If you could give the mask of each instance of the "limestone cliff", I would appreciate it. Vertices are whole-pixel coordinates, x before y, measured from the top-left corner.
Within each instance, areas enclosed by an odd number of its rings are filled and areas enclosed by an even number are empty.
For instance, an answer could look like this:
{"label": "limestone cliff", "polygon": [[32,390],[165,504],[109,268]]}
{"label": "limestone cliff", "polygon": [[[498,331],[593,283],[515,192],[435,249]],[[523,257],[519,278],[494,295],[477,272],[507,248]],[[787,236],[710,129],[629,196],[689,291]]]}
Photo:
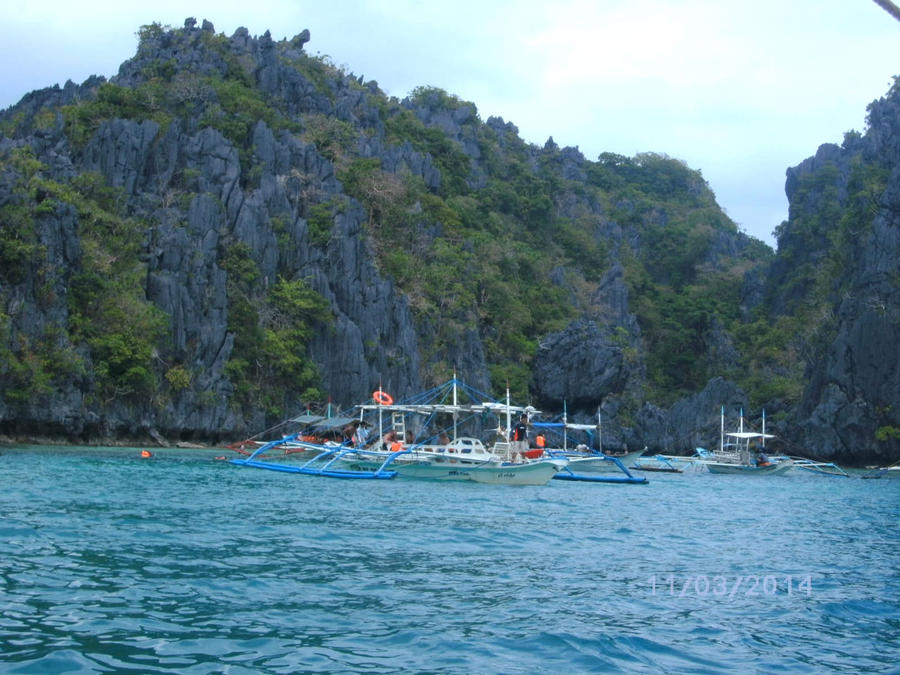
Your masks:
{"label": "limestone cliff", "polygon": [[779,253],[745,235],[725,216],[699,172],[663,154],[585,158],[578,149],[525,144],[514,125],[499,118],[480,120],[476,107],[436,88],[420,88],[402,101],[306,52],[309,30],[279,42],[239,29],[229,38],[190,18],[181,29],[142,26],[138,51],[109,81],[102,77],[33,92],[0,116],[0,434],[96,441],[115,438],[220,441],[260,432],[306,406],[359,404],[379,385],[399,398],[455,374],[481,391],[500,391],[506,384],[528,402],[584,420],[604,418],[604,447],[685,451],[718,439],[720,409],[768,409],[771,429],[800,454],[866,461],[898,457],[897,213],[900,208],[900,105],[897,87],[870,108],[869,128],[788,171],[791,218],[779,228]]}
{"label": "limestone cliff", "polygon": [[[884,463],[900,455],[900,262],[900,88],[895,84],[887,96],[870,104],[867,133],[848,134],[843,145],[822,145],[814,156],[788,171],[786,188],[791,207],[790,218],[780,229],[779,252],[770,277],[770,295],[775,313],[804,314],[811,328],[806,345],[808,355],[802,397],[793,415],[796,444],[825,457],[861,456],[868,462]],[[809,315],[800,308],[813,306],[817,314]]]}

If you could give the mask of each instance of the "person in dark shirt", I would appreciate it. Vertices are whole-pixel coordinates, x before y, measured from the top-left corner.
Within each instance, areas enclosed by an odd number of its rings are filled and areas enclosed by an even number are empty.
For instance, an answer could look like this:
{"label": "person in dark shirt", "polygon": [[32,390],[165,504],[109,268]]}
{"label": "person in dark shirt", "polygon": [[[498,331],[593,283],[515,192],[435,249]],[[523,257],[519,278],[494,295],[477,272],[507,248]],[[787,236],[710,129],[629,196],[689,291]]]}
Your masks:
{"label": "person in dark shirt", "polygon": [[518,422],[513,429],[512,454],[513,461],[524,461],[528,448],[527,425],[527,416],[523,414]]}

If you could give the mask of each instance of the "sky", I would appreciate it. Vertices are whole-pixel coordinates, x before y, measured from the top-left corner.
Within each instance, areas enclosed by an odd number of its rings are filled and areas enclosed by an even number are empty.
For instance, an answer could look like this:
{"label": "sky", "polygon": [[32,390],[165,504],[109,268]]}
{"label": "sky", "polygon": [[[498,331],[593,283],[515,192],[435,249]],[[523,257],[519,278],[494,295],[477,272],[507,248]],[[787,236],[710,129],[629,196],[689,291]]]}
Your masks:
{"label": "sky", "polygon": [[435,86],[476,105],[482,121],[496,115],[516,125],[523,140],[542,146],[551,136],[559,146],[575,146],[591,161],[605,151],[630,156],[643,152],[661,153],[682,160],[705,177],[723,210],[747,233],[775,246],[771,232],[786,218],[785,171],[813,155],[821,143],[841,143],[847,130],[865,131],[867,105],[886,94],[900,70],[900,22],[873,0],[458,0],[304,0],[107,2],[74,3],[55,0],[30,0],[5,15],[0,30],[0,110],[13,105],[28,92],[72,80],[79,84],[92,75],[115,76],[121,63],[135,54],[138,28],[154,22],[179,28],[187,17],[211,21],[217,32],[230,36],[241,26],[258,36],[269,30],[274,40],[290,38],[308,28],[312,37],[305,49],[366,80],[375,80],[387,95],[403,98],[418,86]]}

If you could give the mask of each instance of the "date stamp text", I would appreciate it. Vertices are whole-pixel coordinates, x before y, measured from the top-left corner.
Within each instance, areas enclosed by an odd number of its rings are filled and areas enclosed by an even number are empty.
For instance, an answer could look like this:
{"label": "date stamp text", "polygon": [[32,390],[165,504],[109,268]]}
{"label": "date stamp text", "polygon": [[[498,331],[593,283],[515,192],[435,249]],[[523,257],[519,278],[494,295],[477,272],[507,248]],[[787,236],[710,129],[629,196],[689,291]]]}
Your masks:
{"label": "date stamp text", "polygon": [[813,594],[812,575],[792,575],[778,574],[729,576],[723,575],[707,575],[703,574],[680,576],[674,574],[660,575],[653,574],[647,580],[650,594],[654,596],[681,597],[705,597],[721,599],[733,599],[741,597],[751,597],[769,598],[780,595],[808,597]]}

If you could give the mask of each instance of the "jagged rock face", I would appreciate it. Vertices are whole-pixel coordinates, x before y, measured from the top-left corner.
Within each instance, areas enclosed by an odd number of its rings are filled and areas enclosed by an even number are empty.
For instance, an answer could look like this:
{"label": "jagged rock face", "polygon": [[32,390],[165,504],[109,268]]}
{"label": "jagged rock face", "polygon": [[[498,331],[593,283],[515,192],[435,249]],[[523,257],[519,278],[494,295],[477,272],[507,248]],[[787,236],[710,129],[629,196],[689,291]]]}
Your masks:
{"label": "jagged rock face", "polygon": [[749,401],[746,394],[735,384],[718,376],[709,381],[704,389],[696,395],[683,399],[675,404],[670,411],[670,419],[667,442],[668,447],[681,448],[693,448],[700,446],[712,449],[716,447],[720,439],[723,416],[725,420],[725,432],[738,431],[741,414],[750,414]]}
{"label": "jagged rock face", "polygon": [[878,463],[897,457],[900,452],[900,439],[892,438],[876,441],[876,433],[883,427],[900,428],[900,353],[900,289],[897,282],[897,261],[900,254],[900,202],[895,202],[876,221],[873,232],[859,245],[859,267],[855,272],[851,289],[839,302],[835,310],[836,334],[823,357],[811,365],[809,382],[803,394],[799,414],[803,444],[824,456],[846,457],[856,455]]}
{"label": "jagged rock face", "polygon": [[595,322],[588,320],[580,320],[571,324],[565,331],[547,337],[540,346],[535,360],[534,375],[534,390],[540,393],[542,404],[549,403],[558,408],[564,400],[575,407],[598,401],[611,392],[618,392],[624,389],[627,375],[622,347],[614,343],[610,337],[602,333]]}
{"label": "jagged rock face", "polygon": [[[601,407],[603,442],[604,450],[617,452],[636,449],[646,446],[648,452],[689,455],[693,453],[696,447],[716,448],[719,444],[724,410],[725,432],[736,431],[739,427],[741,413],[749,414],[749,403],[747,395],[734,383],[720,377],[715,377],[697,394],[681,399],[668,409],[646,402],[634,413],[632,422],[628,425],[623,424],[623,409],[621,397],[613,395],[606,399]],[[577,420],[582,423],[591,421],[591,416],[581,415]]]}
{"label": "jagged rock face", "polygon": [[[846,198],[851,161],[861,156],[863,161],[879,163],[889,171],[886,190],[876,199],[878,206],[871,224],[849,242],[848,268],[844,270],[843,288],[833,305],[833,320],[829,330],[823,331],[824,345],[808,366],[808,379],[796,417],[798,445],[815,455],[883,463],[900,457],[900,438],[889,429],[900,430],[900,285],[897,262],[900,258],[900,89],[895,86],[891,95],[870,105],[869,129],[864,137],[839,148],[835,146],[823,146],[816,155],[788,172],[788,196],[801,176],[829,162],[837,168],[837,190],[842,200]],[[815,209],[816,194],[809,196]]]}
{"label": "jagged rock face", "polygon": [[[286,133],[276,135],[261,121],[252,133],[252,156],[260,169],[258,187],[242,186],[239,151],[213,128],[186,128],[177,120],[163,131],[156,122],[115,119],[102,123],[80,154],[70,151],[61,127],[24,140],[58,176],[86,171],[100,172],[111,185],[123,189],[134,213],[154,224],[147,238],[146,297],[171,317],[171,354],[196,374],[193,385],[160,410],[138,404],[88,404],[84,398],[86,382],[52,398],[50,405],[18,414],[17,429],[24,431],[42,429],[47,435],[100,437],[162,435],[172,438],[233,438],[265,427],[266,421],[258,410],[245,417],[227,403],[233,388],[224,369],[233,349],[233,336],[228,330],[227,274],[216,262],[223,236],[247,245],[265,283],[274,283],[279,275],[303,279],[329,302],[335,321],[333,326],[320,325],[312,340],[309,353],[320,369],[323,385],[337,404],[350,405],[365,400],[379,384],[399,394],[421,389],[417,337],[406,301],[378,271],[361,229],[365,213],[357,206],[337,215],[326,247],[311,243],[305,215],[308,204],[298,196],[306,187],[323,201],[342,192],[331,164],[313,147]],[[259,74],[266,88],[290,97],[298,109],[360,111],[366,117],[365,100],[342,98],[340,90],[333,104],[293,69],[280,67],[265,36],[256,41],[240,30],[231,41],[233,50],[243,47],[259,60]],[[52,267],[60,272],[58,301],[33,313],[16,314],[29,324],[15,327],[25,335],[39,335],[48,321],[66,325],[65,270],[78,267],[79,247],[74,213],[58,213],[42,220]],[[198,60],[194,67],[226,68],[201,51],[171,49],[163,35],[158,53],[143,52],[122,67],[118,80],[132,84],[146,61],[164,57]],[[90,93],[103,80],[87,82],[84,90],[46,90],[41,97],[65,102]],[[397,167],[408,159],[414,171],[429,172],[429,165],[410,148],[391,154]],[[279,247],[272,220],[277,215],[287,219],[289,248]],[[183,195],[193,195],[184,205]]]}
{"label": "jagged rock face", "polygon": [[[72,147],[61,113],[50,126],[41,111],[94,98],[103,78],[33,92],[0,118],[4,124],[21,115],[16,139],[0,138],[0,156],[29,145],[51,179],[61,182],[94,171],[125,195],[127,215],[145,224],[142,258],[146,299],[169,316],[171,330],[157,358],[181,363],[194,375],[191,385],[165,401],[97,401],[88,346],[60,345],[84,358],[85,368],[39,399],[14,408],[0,398],[0,422],[5,430],[95,439],[144,436],[205,440],[234,439],[270,426],[262,410],[238,410],[227,366],[236,349],[227,271],[222,264],[222,250],[241,243],[267,289],[280,279],[303,280],[326,300],[334,322],[315,324],[306,355],[317,365],[323,389],[341,406],[362,402],[379,386],[399,399],[422,388],[425,371],[453,368],[459,378],[483,392],[491,391],[488,337],[476,319],[444,326],[443,317],[414,315],[405,296],[379,271],[363,205],[346,195],[338,177],[339,159],[295,130],[313,117],[353,134],[347,156],[377,160],[381,171],[412,178],[436,195],[445,187],[441,160],[407,141],[388,140],[378,85],[333,72],[315,77],[298,62],[310,33],[276,44],[268,33],[255,39],[242,27],[229,39],[215,34],[212,24],[188,19],[183,31],[146,33],[134,58],[124,63],[112,83],[137,88],[158,68],[171,69],[168,93],[186,110],[202,110],[211,85],[236,70],[293,125],[292,132],[261,119],[249,126],[246,143],[205,124],[200,113],[180,113],[169,123],[108,118],[79,147]],[[431,93],[400,103],[431,131],[438,130],[467,155],[467,190],[491,189],[503,176],[491,173],[494,148],[516,154],[516,172],[549,172],[560,179],[552,197],[553,217],[575,223],[610,252],[604,263],[593,260],[590,281],[553,262],[546,272],[575,308],[565,329],[542,337],[533,361],[532,397],[549,411],[567,405],[573,419],[592,422],[602,413],[604,448],[684,451],[716,442],[721,407],[748,407],[747,396],[734,383],[714,377],[702,391],[665,409],[646,399],[647,372],[642,331],[629,296],[628,262],[650,250],[641,233],[679,227],[679,215],[654,201],[640,210],[629,192],[611,199],[583,187],[601,178],[576,148],[560,148],[550,138],[543,149],[521,143],[515,126],[497,117],[480,123],[474,106]],[[827,146],[788,174],[787,193],[797,203],[802,176],[834,163],[839,198],[846,199],[852,157],[859,155],[888,164],[892,173],[873,225],[854,243],[845,291],[833,300],[834,321],[807,373],[807,385],[793,421],[779,430],[818,456],[858,453],[877,459],[900,456],[896,438],[873,445],[876,430],[899,426],[897,271],[900,200],[900,108],[897,94],[872,108],[869,132],[850,146]],[[4,293],[11,339],[36,340],[67,324],[69,283],[84,254],[76,209],[64,204],[35,222],[36,236],[46,251],[46,270],[29,273]],[[792,281],[792,263],[785,258],[768,270],[750,264],[739,300],[745,320],[769,301],[777,314],[805,300],[802,283],[781,294],[770,290]],[[714,318],[705,326],[701,358],[725,373],[742,357],[729,325]],[[749,254],[751,240],[737,232],[717,231],[696,266],[715,270]],[[325,229],[312,219],[315,206],[339,203]],[[0,206],[16,198],[10,176],[0,174]],[[808,252],[811,265],[820,260],[829,238],[823,235]],[[814,210],[821,195],[805,191],[803,209]],[[421,225],[434,238],[442,236],[443,222]],[[685,189],[696,196],[706,188],[699,179]],[[786,227],[784,243],[796,235]],[[486,132],[494,145],[482,145]]]}
{"label": "jagged rock face", "polygon": [[535,358],[532,388],[541,404],[559,409],[565,403],[575,411],[588,412],[601,405],[604,398],[629,393],[634,395],[644,383],[644,365],[639,357],[641,332],[636,317],[630,312],[628,293],[622,265],[616,261],[601,279],[591,300],[591,316],[575,320],[563,331],[549,335],[541,342]]}

